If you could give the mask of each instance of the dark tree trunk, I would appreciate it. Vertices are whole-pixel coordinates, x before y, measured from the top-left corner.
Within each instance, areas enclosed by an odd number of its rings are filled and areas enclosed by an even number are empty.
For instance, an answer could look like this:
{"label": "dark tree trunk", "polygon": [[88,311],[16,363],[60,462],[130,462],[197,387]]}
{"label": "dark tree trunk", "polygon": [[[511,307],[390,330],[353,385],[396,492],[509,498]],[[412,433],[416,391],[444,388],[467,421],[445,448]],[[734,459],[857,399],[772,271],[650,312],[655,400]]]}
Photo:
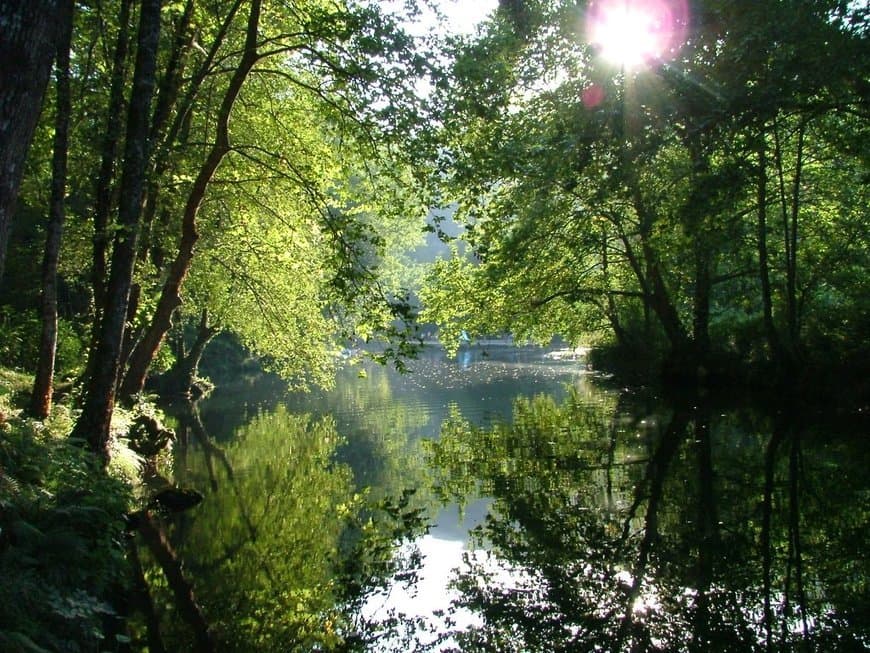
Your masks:
{"label": "dark tree trunk", "polygon": [[216,336],[219,330],[209,325],[208,320],[208,312],[204,309],[198,326],[195,341],[188,351],[184,346],[183,339],[176,348],[176,361],[172,368],[168,371],[162,381],[162,388],[165,393],[173,395],[191,397],[193,385],[198,374],[198,368],[202,355],[210,341]]}
{"label": "dark tree trunk", "polygon": [[798,222],[801,198],[801,188],[804,159],[804,144],[806,128],[806,120],[802,117],[799,124],[795,169],[792,188],[790,211],[790,225],[786,232],[789,242],[787,268],[787,297],[789,345],[795,360],[799,357],[800,343],[800,325],[797,294],[797,264]]}
{"label": "dark tree trunk", "polygon": [[0,4],[0,281],[2,281],[10,227],[16,204],[26,158],[36,127],[56,50],[56,42],[62,20],[64,0],[3,0]]}
{"label": "dark tree trunk", "polygon": [[118,230],[114,239],[111,269],[97,347],[91,355],[96,357],[84,400],[82,413],[73,430],[73,436],[87,441],[91,449],[107,457],[107,448],[111,418],[113,412],[136,249],[145,168],[148,156],[149,112],[155,84],[157,52],[160,28],[161,0],[143,0],[140,15],[137,55],[128,118],[118,218]]}
{"label": "dark tree trunk", "polygon": [[639,216],[639,232],[641,249],[644,265],[643,269],[636,256],[631,263],[637,277],[642,283],[648,306],[658,318],[671,347],[673,359],[682,360],[688,356],[688,352],[692,349],[690,340],[682,323],[677,310],[672,301],[655,251],[651,239],[651,235],[654,218],[644,202],[640,188],[636,179],[631,179],[631,188],[633,204]]}
{"label": "dark tree trunk", "polygon": [[44,419],[50,414],[53,388],[58,322],[57,293],[57,271],[65,212],[70,115],[71,111],[69,68],[72,27],[73,0],[64,0],[58,19],[62,26],[56,50],[56,103],[55,130],[50,203],[42,270],[41,318],[42,324],[39,357],[31,399],[30,412],[35,417]]}
{"label": "dark tree trunk", "polygon": [[222,101],[217,117],[216,138],[190,190],[182,219],[182,235],[177,254],[170,269],[151,322],[131,354],[129,366],[121,388],[121,395],[129,396],[139,393],[143,389],[150,365],[172,325],[172,315],[182,302],[180,293],[193,259],[195,246],[199,237],[197,222],[198,213],[212,178],[230,149],[229,132],[229,123],[234,104],[249,73],[258,59],[257,42],[261,4],[260,0],[252,0],[247,26],[245,48]]}
{"label": "dark tree trunk", "polygon": [[778,335],[773,319],[772,297],[770,280],[767,241],[767,182],[768,184],[766,145],[763,134],[759,148],[758,161],[759,172],[758,176],[757,199],[758,207],[757,240],[763,319],[766,337],[771,356],[777,361],[780,357],[780,347]]}
{"label": "dark tree trunk", "polygon": [[[185,54],[192,47],[193,35],[190,29],[194,6],[194,0],[187,0],[184,11],[174,26],[175,36],[164,73],[158,86],[149,140],[156,151],[163,138],[167,122],[177,102],[179,89],[182,82]],[[149,182],[145,196],[145,206],[142,222],[142,242],[139,253],[139,261],[148,260],[153,247],[151,240],[152,227],[158,208],[158,198],[160,190],[160,178],[166,170],[168,162],[166,157],[154,157],[149,168]],[[163,271],[159,245],[153,257],[158,271]]]}
{"label": "dark tree trunk", "polygon": [[98,317],[101,313],[105,297],[106,254],[108,242],[107,229],[111,208],[112,182],[115,172],[118,145],[121,135],[125,74],[129,42],[129,23],[132,0],[122,0],[119,12],[119,29],[113,59],[108,110],[105,137],[101,155],[101,162],[96,184],[95,194],[92,280],[96,313]]}
{"label": "dark tree trunk", "polygon": [[702,245],[696,244],[697,249],[696,256],[695,284],[693,302],[693,339],[698,365],[704,365],[707,361],[710,351],[709,325],[710,315],[710,307],[712,284],[710,255]]}
{"label": "dark tree trunk", "polygon": [[787,374],[796,367],[799,357],[800,344],[797,293],[797,236],[800,201],[800,190],[803,162],[803,152],[806,124],[805,118],[801,117],[797,135],[798,139],[794,175],[791,189],[786,189],[782,144],[779,125],[774,121],[774,131],[775,159],[779,188],[782,229],[786,268],[786,290],[785,294],[786,314],[786,326],[785,335],[781,344],[781,358]]}
{"label": "dark tree trunk", "polygon": [[181,565],[163,532],[153,519],[148,511],[144,511],[139,521],[139,531],[150,550],[160,565],[167,580],[169,586],[175,596],[176,606],[182,616],[194,632],[195,642],[195,650],[199,653],[211,652],[215,650],[211,635],[207,624],[200,608],[196,601],[191,585],[184,576]]}
{"label": "dark tree trunk", "polygon": [[119,12],[119,28],[113,58],[106,126],[105,140],[102,147],[100,168],[97,176],[93,217],[92,260],[91,282],[94,301],[94,316],[90,337],[88,362],[83,379],[90,379],[93,373],[93,366],[97,359],[95,352],[99,338],[102,313],[105,302],[106,284],[106,259],[108,247],[108,223],[112,205],[112,189],[116,166],[117,152],[121,134],[124,99],[124,85],[129,43],[129,25],[132,0],[122,0]]}

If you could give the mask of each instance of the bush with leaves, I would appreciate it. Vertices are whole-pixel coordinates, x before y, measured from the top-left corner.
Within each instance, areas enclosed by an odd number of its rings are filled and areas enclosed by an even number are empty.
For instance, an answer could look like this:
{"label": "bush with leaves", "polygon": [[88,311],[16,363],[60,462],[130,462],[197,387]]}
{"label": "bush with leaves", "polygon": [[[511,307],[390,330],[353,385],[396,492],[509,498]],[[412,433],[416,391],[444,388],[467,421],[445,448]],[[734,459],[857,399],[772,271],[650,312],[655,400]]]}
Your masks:
{"label": "bush with leaves", "polygon": [[96,651],[114,647],[114,643],[103,642],[105,620],[115,614],[111,599],[121,593],[127,574],[123,548],[124,516],[131,498],[130,486],[106,473],[85,450],[60,435],[68,433],[72,420],[64,407],[57,408],[46,423],[23,419],[8,399],[11,393],[2,393],[0,399],[0,539],[0,651]]}

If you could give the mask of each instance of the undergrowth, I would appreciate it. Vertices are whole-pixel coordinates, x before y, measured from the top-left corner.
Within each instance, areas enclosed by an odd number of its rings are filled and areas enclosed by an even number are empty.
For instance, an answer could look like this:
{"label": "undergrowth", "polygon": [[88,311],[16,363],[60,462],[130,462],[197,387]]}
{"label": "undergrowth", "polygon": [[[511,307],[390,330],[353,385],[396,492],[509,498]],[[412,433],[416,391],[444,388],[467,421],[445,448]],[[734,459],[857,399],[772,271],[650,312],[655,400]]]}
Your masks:
{"label": "undergrowth", "polygon": [[67,436],[72,426],[72,415],[66,406],[56,406],[50,418],[44,422],[24,418],[21,407],[26,378],[4,371],[0,374],[0,651],[60,652],[113,651],[124,645],[125,636],[119,634],[115,641],[106,641],[107,624],[115,617],[117,599],[126,593],[125,584],[129,575],[124,555],[124,517],[132,502],[131,476],[135,475],[135,459],[121,463],[122,456],[106,472],[84,448],[70,443]]}

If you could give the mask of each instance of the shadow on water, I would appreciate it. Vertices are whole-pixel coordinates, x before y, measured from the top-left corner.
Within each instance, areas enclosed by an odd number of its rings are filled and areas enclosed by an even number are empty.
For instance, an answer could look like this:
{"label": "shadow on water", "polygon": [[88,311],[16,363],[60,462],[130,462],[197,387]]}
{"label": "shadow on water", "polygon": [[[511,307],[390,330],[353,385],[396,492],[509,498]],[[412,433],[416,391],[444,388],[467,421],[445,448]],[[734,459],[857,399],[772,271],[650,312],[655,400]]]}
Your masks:
{"label": "shadow on water", "polygon": [[[292,396],[270,385],[265,391],[220,394],[180,412],[174,471],[175,479],[203,491],[207,500],[169,525],[169,534],[191,576],[204,611],[224,651],[864,651],[870,644],[867,574],[869,456],[859,426],[828,423],[786,404],[771,412],[748,406],[720,406],[704,395],[666,404],[643,393],[602,389],[580,363],[544,359],[542,350],[471,351],[458,363],[431,353],[406,377],[373,365],[347,368],[332,391]],[[168,640],[184,650],[184,627],[163,615]]]}

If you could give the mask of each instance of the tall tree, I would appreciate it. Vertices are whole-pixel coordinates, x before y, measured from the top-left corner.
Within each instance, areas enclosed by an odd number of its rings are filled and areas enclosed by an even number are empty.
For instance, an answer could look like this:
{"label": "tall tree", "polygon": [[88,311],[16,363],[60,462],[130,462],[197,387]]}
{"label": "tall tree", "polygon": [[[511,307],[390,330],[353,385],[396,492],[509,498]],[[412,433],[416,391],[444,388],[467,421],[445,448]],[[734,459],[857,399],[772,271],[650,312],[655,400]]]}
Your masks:
{"label": "tall tree", "polygon": [[64,0],[5,0],[0,7],[0,282],[3,275],[11,221],[14,214],[26,156],[35,130],[56,49],[55,45],[61,25],[67,12],[63,11]]}
{"label": "tall tree", "polygon": [[41,319],[42,325],[38,364],[31,399],[30,413],[44,420],[50,412],[52,399],[58,326],[57,285],[57,271],[65,213],[71,103],[70,90],[70,50],[73,22],[73,0],[65,0],[60,8],[59,20],[62,26],[56,52],[56,88],[55,131],[53,149],[51,193],[42,271]]}
{"label": "tall tree", "polygon": [[[776,4],[712,1],[691,4],[691,14],[680,14],[686,3],[670,3],[669,47],[636,67],[615,65],[604,54],[630,55],[637,45],[620,40],[616,28],[601,54],[592,29],[582,27],[610,3],[525,3],[531,29],[519,35],[505,4],[479,37],[454,41],[453,69],[442,81],[439,142],[432,155],[439,167],[435,177],[445,203],[455,202],[477,260],[473,266],[441,266],[428,290],[429,316],[458,333],[464,320],[482,333],[507,327],[522,337],[598,338],[604,321],[589,314],[603,314],[620,343],[635,341],[638,353],[656,352],[664,339],[663,368],[686,379],[732,369],[734,359],[759,363],[765,352],[798,360],[808,325],[831,327],[821,306],[837,304],[858,323],[867,323],[854,284],[820,261],[827,255],[860,267],[866,258],[849,239],[863,190],[866,132],[856,121],[867,114],[866,69],[866,43],[866,9],[830,0]],[[491,311],[472,310],[442,288],[458,286],[459,273]],[[643,3],[615,3],[615,13],[646,10]],[[813,331],[830,346],[841,336]],[[831,125],[842,124],[841,138],[834,138]]]}
{"label": "tall tree", "polygon": [[188,274],[193,259],[195,246],[199,236],[197,229],[197,217],[209,185],[215,173],[230,150],[229,123],[234,105],[251,70],[260,57],[258,50],[259,27],[261,8],[261,0],[253,0],[248,14],[243,51],[221,102],[217,117],[215,140],[199,170],[187,198],[182,219],[182,234],[175,260],[171,266],[153,317],[148,327],[131,354],[128,368],[121,387],[122,394],[131,395],[143,390],[149,367],[172,324],[172,314],[181,303],[180,289]]}
{"label": "tall tree", "polygon": [[106,295],[106,301],[100,325],[100,336],[96,349],[90,353],[96,360],[87,388],[81,415],[74,428],[72,436],[87,441],[92,450],[107,457],[110,427],[114,406],[121,359],[121,352],[136,253],[145,169],[149,154],[149,116],[156,76],[157,51],[160,29],[161,0],[143,0],[140,12],[135,69],[133,79],[133,89],[129,104],[117,230],[113,242],[112,260]]}

